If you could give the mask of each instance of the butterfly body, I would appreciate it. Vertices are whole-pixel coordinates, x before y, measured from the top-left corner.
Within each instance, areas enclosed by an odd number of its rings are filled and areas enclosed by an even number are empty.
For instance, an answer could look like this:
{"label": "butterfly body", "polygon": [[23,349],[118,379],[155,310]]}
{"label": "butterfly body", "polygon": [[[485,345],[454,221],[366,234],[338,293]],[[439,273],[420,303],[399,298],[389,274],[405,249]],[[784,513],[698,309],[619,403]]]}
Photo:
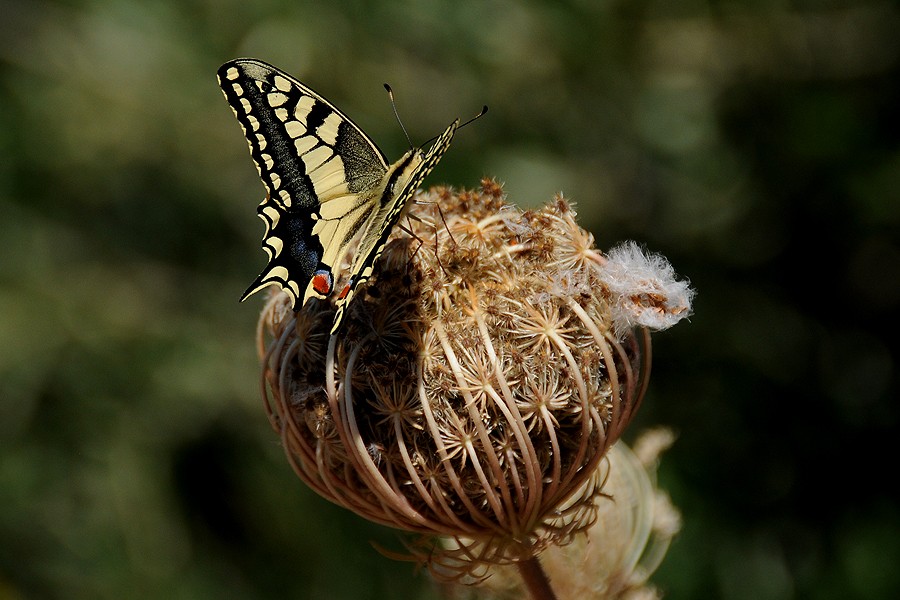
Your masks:
{"label": "butterfly body", "polygon": [[369,278],[394,226],[400,220],[419,185],[448,148],[460,121],[454,121],[427,151],[415,147],[393,164],[388,164],[382,152],[356,124],[324,98],[284,72],[256,59],[238,59],[224,64],[218,71],[219,83],[246,136],[253,159],[267,193],[256,211],[267,227],[262,243],[270,262],[242,296],[241,300],[274,283],[290,295],[293,309],[299,310],[310,297],[326,298],[334,291],[337,267],[356,238],[360,240],[349,271],[349,279],[336,300],[337,310],[331,332],[336,333],[356,288]]}

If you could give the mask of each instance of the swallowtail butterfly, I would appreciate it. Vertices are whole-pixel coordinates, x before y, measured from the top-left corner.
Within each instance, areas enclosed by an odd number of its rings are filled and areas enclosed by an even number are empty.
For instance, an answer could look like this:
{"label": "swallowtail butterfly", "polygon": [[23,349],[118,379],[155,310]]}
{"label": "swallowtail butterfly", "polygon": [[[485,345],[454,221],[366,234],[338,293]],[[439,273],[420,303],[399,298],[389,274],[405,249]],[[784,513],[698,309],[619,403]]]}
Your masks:
{"label": "swallowtail butterfly", "polygon": [[262,245],[269,258],[268,265],[244,293],[241,300],[274,283],[290,295],[293,309],[298,311],[310,297],[325,298],[334,290],[336,269],[354,239],[361,234],[361,241],[353,260],[347,284],[339,294],[331,334],[336,333],[357,287],[369,278],[391,232],[419,185],[448,149],[460,120],[453,121],[427,151],[414,147],[393,164],[388,164],[383,153],[359,126],[326,99],[286,73],[257,59],[237,59],[220,66],[217,79],[248,140],[251,154],[267,193],[257,210],[266,227]]}

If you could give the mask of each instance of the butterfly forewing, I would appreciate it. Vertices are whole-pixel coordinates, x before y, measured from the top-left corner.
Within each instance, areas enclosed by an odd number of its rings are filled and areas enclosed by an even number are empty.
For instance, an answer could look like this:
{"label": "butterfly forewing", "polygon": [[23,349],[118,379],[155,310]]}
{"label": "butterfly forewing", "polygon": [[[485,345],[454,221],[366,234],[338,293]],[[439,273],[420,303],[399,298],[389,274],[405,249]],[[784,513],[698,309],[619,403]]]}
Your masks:
{"label": "butterfly forewing", "polygon": [[293,309],[298,310],[311,297],[324,298],[333,291],[336,265],[342,260],[355,238],[361,234],[361,243],[352,264],[348,282],[339,298],[332,334],[340,327],[346,307],[356,287],[371,276],[373,265],[382,252],[391,231],[423,178],[431,171],[449,145],[459,121],[453,123],[425,155],[419,150],[411,151],[390,167],[381,151],[356,124],[324,98],[283,71],[255,59],[238,59],[224,64],[218,71],[219,83],[245,133],[252,157],[268,194],[256,210],[266,226],[262,245],[269,257],[268,265],[242,296],[241,300],[272,283],[279,284],[291,297]]}

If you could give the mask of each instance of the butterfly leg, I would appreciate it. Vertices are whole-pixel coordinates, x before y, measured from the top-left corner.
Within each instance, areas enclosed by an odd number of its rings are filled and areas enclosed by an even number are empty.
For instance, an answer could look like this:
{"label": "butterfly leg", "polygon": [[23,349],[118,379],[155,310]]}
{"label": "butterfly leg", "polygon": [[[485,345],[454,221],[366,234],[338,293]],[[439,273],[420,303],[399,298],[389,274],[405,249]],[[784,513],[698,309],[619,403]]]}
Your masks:
{"label": "butterfly leg", "polygon": [[[445,275],[449,277],[449,274],[443,265],[440,259],[439,246],[439,229],[436,223],[423,221],[422,219],[414,215],[409,215],[421,222],[431,226],[434,230],[435,240],[435,257],[439,266]],[[424,202],[416,200],[417,204],[424,205],[432,205],[437,209],[438,213],[451,240],[454,248],[458,247],[458,245],[450,230],[443,213],[440,207],[439,203],[427,201]]]}
{"label": "butterfly leg", "polygon": [[[408,224],[411,218],[423,224],[433,226],[435,237],[435,257],[439,266],[445,275],[449,277],[449,275],[441,262],[439,254],[439,240],[438,238],[439,228],[433,223],[428,222],[415,215],[409,214],[407,217]],[[424,244],[424,240],[411,231],[411,222],[409,228],[402,225],[398,225],[402,230],[419,241],[419,244],[414,252],[412,256],[416,254]]]}
{"label": "butterfly leg", "polygon": [[[445,276],[449,278],[450,276],[446,269],[444,267],[442,263],[440,258],[439,229],[436,225],[433,225],[434,229],[435,247],[435,257],[438,265],[444,273]],[[455,245],[455,239],[454,242]]]}
{"label": "butterfly leg", "polygon": [[[438,202],[424,201],[416,200],[416,204],[425,205],[433,205],[437,210],[443,224],[455,247],[458,245],[450,230],[445,218],[442,210]],[[409,215],[423,223],[426,222],[414,215]],[[429,223],[436,229],[436,225],[432,223]]]}
{"label": "butterfly leg", "polygon": [[435,204],[442,222],[454,246],[458,246],[458,245],[450,230],[445,218],[442,210],[439,204]]}
{"label": "butterfly leg", "polygon": [[412,231],[412,227],[410,222],[410,218],[413,218],[421,222],[423,222],[419,218],[413,215],[407,215],[407,221],[410,225],[408,227],[401,224],[397,224],[399,229],[418,241],[419,243],[410,258],[413,258],[418,253],[419,249],[423,246],[424,242],[421,238]]}

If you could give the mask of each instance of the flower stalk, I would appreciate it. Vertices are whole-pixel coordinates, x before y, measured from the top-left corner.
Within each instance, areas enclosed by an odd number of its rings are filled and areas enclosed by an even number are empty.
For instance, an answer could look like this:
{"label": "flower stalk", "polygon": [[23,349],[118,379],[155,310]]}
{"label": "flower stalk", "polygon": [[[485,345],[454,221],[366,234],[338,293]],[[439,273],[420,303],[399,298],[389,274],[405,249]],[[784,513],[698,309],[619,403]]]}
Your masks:
{"label": "flower stalk", "polygon": [[550,584],[550,581],[537,556],[533,556],[525,560],[519,561],[516,565],[521,575],[524,584],[533,600],[556,600],[556,596]]}

